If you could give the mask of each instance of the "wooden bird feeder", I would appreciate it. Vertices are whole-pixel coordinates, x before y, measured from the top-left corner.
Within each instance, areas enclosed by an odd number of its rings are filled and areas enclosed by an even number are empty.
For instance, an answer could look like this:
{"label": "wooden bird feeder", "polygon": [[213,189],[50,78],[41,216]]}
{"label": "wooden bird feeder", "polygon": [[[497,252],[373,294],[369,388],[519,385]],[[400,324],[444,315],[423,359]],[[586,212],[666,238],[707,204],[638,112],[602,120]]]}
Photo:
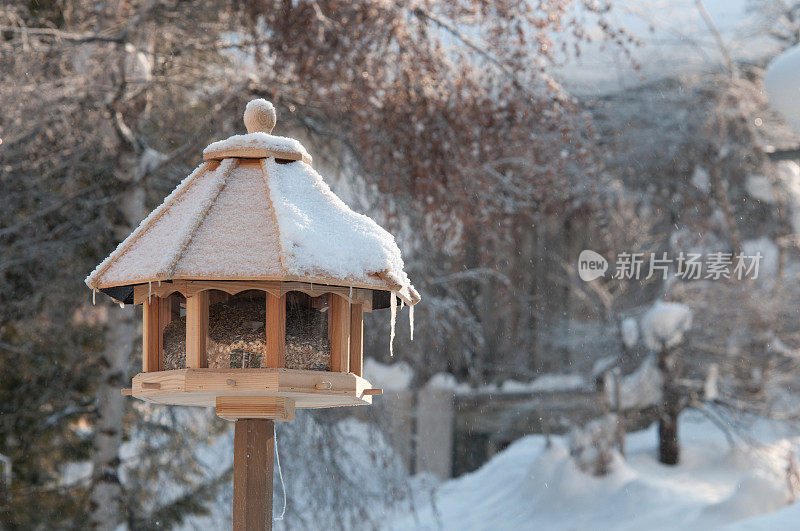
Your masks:
{"label": "wooden bird feeder", "polygon": [[382,393],[363,377],[363,313],[397,304],[399,300],[412,307],[421,299],[404,272],[402,259],[392,236],[367,217],[353,212],[333,193],[311,166],[311,158],[299,141],[270,134],[275,122],[275,108],[264,100],[252,100],[243,114],[248,133],[210,144],[203,152],[204,161],[85,279],[88,287],[105,293],[121,304],[143,305],[143,368],[123,393],[155,404],[214,407],[220,417],[235,422],[234,481],[234,529],[271,528],[273,421],[291,421],[297,408],[370,405],[373,396]]}

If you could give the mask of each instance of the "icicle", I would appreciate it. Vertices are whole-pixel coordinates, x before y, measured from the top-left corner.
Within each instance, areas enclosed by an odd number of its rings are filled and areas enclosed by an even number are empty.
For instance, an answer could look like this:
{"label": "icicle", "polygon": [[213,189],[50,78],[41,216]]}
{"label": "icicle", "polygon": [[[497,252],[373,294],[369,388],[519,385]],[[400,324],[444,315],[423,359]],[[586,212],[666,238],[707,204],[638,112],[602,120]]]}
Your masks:
{"label": "icicle", "polygon": [[92,291],[92,304],[93,306],[96,305],[96,292],[97,290],[93,288]]}
{"label": "icicle", "polygon": [[395,325],[397,312],[397,308],[395,300],[395,293],[393,290],[390,295],[390,357],[393,357],[393,342],[395,335]]}
{"label": "icicle", "polygon": [[409,315],[410,335],[410,340],[413,341],[414,337],[414,306],[412,305],[413,306],[409,306]]}
{"label": "icicle", "polygon": [[160,279],[156,282],[158,282],[158,287],[162,286],[161,285],[161,281]]}
{"label": "icicle", "polygon": [[152,293],[152,285],[151,281],[148,281],[148,303],[150,302]]}
{"label": "icicle", "polygon": [[283,508],[281,514],[277,517],[273,520],[279,521],[283,520],[286,511],[287,503],[286,489],[282,473],[278,449],[277,437],[277,433],[276,429],[275,424],[273,424],[274,436],[274,444],[276,461],[278,469],[279,477],[281,484],[283,492]]}

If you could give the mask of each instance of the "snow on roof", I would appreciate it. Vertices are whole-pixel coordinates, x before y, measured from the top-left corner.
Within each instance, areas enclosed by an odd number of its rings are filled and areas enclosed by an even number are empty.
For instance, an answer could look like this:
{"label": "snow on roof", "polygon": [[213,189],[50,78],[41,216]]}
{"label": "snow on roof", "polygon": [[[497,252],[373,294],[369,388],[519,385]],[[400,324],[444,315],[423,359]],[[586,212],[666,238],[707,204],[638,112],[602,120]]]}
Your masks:
{"label": "snow on roof", "polygon": [[299,141],[288,137],[276,136],[262,132],[257,132],[240,135],[234,135],[224,140],[218,141],[211,144],[206,147],[203,152],[205,158],[209,158],[209,155],[220,152],[233,151],[250,151],[263,150],[268,153],[271,152],[279,154],[296,154],[305,160],[310,164],[312,159],[310,155]]}
{"label": "snow on roof", "polygon": [[[333,193],[317,172],[305,161],[277,162],[273,155],[258,160],[234,158],[206,162],[189,175],[86,279],[86,284],[93,289],[175,279],[213,280],[295,280],[393,291],[408,304],[416,304],[420,298],[403,269],[401,254],[393,236],[368,217],[353,211]],[[291,148],[308,155],[298,142],[262,132],[252,132],[209,145],[237,145],[244,150],[242,142],[266,142],[267,149],[280,150]]]}
{"label": "snow on roof", "polygon": [[272,157],[291,160],[302,160],[310,165],[312,161],[311,157],[301,143],[294,139],[285,137],[270,135],[276,122],[276,114],[273,104],[263,99],[254,99],[247,104],[243,117],[248,133],[244,135],[235,135],[224,140],[215,142],[206,147],[203,152],[204,160],[219,160],[231,157],[260,158]]}
{"label": "snow on roof", "polygon": [[353,211],[331,191],[320,175],[309,166],[302,163],[280,164],[273,159],[263,159],[264,174],[268,176],[271,201],[280,224],[280,241],[284,254],[284,265],[293,273],[299,275],[323,275],[330,271],[336,271],[338,276],[358,278],[372,272],[387,271],[395,273],[400,284],[407,285],[409,280],[403,270],[403,263],[400,252],[393,236],[368,217]]}

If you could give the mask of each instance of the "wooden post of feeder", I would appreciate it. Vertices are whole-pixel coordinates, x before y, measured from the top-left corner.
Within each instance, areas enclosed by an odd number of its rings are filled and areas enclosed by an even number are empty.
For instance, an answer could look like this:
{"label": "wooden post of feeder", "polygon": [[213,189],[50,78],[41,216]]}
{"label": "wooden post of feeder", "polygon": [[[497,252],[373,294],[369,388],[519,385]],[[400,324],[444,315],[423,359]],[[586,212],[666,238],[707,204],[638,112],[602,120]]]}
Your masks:
{"label": "wooden post of feeder", "polygon": [[266,419],[240,419],[235,421],[234,452],[233,507],[233,530],[238,531],[272,529],[273,475],[274,449],[274,421]]}
{"label": "wooden post of feeder", "polygon": [[200,291],[187,298],[186,351],[186,368],[207,368],[207,341],[209,321],[209,291]]}
{"label": "wooden post of feeder", "polygon": [[156,330],[158,329],[159,323],[159,306],[157,302],[157,298],[149,298],[143,304],[143,367],[142,372],[152,372],[161,370],[159,357],[159,342]]}
{"label": "wooden post of feeder", "polygon": [[167,297],[150,296],[143,304],[143,372],[154,372],[163,370],[163,337],[164,329],[172,321],[171,299]]}
{"label": "wooden post of feeder", "polygon": [[286,317],[286,295],[277,296],[268,292],[266,294],[266,335],[265,364],[262,366],[274,368],[281,368],[285,367],[285,339]]}
{"label": "wooden post of feeder", "polygon": [[328,332],[331,345],[331,371],[336,372],[349,372],[349,364],[350,356],[349,351],[350,315],[350,311],[348,307],[348,300],[341,296],[334,294],[330,294],[329,301]]}

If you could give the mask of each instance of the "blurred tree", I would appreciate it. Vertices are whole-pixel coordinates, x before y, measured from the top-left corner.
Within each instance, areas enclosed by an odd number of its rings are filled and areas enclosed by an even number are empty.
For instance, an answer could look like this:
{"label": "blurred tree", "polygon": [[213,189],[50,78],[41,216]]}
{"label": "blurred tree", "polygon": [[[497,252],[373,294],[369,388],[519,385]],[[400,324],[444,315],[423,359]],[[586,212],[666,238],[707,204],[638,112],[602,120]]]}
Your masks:
{"label": "blurred tree", "polygon": [[800,2],[793,0],[749,0],[749,8],[758,16],[762,23],[761,32],[773,38],[781,43],[784,48],[800,43]]}

